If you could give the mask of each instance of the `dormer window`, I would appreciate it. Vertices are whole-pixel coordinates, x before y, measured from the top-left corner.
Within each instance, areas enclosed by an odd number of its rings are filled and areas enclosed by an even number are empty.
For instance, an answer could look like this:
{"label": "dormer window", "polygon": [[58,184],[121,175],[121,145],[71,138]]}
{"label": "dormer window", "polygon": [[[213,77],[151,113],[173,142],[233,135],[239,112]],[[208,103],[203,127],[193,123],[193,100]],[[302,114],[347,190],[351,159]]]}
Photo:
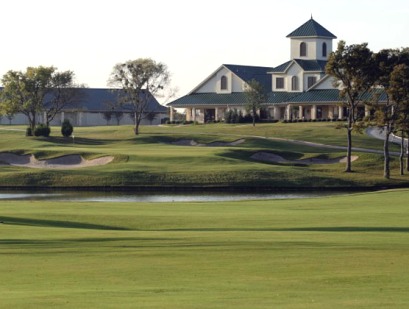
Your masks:
{"label": "dormer window", "polygon": [[284,78],[282,77],[277,77],[276,80],[276,89],[284,89]]}
{"label": "dormer window", "polygon": [[307,55],[307,44],[304,42],[303,41],[300,45],[300,57],[306,57]]}
{"label": "dormer window", "polygon": [[222,76],[221,78],[220,85],[220,89],[223,90],[227,90],[228,88],[228,80],[226,76]]}
{"label": "dormer window", "polygon": [[327,57],[327,44],[324,42],[322,45],[322,55],[323,57]]}

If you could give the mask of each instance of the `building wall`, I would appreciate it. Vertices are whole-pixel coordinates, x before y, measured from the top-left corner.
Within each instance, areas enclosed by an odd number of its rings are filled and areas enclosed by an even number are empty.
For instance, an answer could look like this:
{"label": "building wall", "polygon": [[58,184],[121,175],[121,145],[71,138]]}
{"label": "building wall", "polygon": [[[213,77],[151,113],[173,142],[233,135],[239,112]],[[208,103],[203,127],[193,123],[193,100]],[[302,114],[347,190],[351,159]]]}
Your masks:
{"label": "building wall", "polygon": [[[194,93],[210,93],[214,92],[219,94],[237,92],[243,92],[243,84],[242,80],[235,75],[229,70],[223,67],[217,72],[202,85]],[[221,81],[223,75],[227,78],[227,89],[223,90],[221,88]]]}
{"label": "building wall", "polygon": [[[102,112],[65,112],[56,115],[50,125],[55,126],[61,126],[63,119],[69,119],[73,126],[103,126],[107,125],[107,121],[104,117]],[[28,125],[27,117],[22,114],[16,114],[11,121],[5,117],[1,118],[0,124],[24,125]],[[161,124],[162,119],[164,119],[168,117],[167,113],[158,113],[156,118],[151,122],[146,119],[142,119],[141,125],[156,125]],[[131,125],[134,123],[130,113],[124,113],[120,121],[119,125]],[[112,117],[108,124],[109,125],[117,125],[117,121],[115,117]],[[38,123],[45,123],[43,115],[38,115],[37,120]]]}
{"label": "building wall", "polygon": [[[328,56],[332,50],[332,39],[316,38],[291,38],[291,59],[319,60],[327,60]],[[307,45],[307,55],[303,57],[300,56],[300,44],[304,41]],[[322,48],[324,41],[327,45],[327,56],[323,58],[322,52]]]}

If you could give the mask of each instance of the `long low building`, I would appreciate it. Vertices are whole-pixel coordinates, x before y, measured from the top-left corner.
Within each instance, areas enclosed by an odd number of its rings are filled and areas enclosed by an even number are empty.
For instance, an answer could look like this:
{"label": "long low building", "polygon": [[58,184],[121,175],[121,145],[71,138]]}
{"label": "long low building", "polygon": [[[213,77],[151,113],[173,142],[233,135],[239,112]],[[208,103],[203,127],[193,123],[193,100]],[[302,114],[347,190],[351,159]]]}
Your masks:
{"label": "long low building", "polygon": [[[75,126],[92,126],[115,125],[124,125],[133,124],[133,119],[132,109],[126,105],[121,106],[117,104],[117,96],[111,89],[105,88],[80,88],[81,94],[80,98],[69,105],[56,115],[50,124],[53,125],[61,125],[64,119],[68,119]],[[169,119],[168,108],[162,105],[151,95],[146,111],[145,116],[141,124],[144,125],[155,125],[160,124]],[[28,124],[26,116],[18,113],[14,115],[3,115],[0,119],[0,124],[16,124],[23,125]],[[40,112],[37,118],[39,123],[45,123],[45,116]]]}
{"label": "long low building", "polygon": [[[260,117],[266,119],[285,120],[298,119],[312,120],[319,119],[343,119],[347,114],[339,95],[339,90],[333,86],[333,79],[324,72],[328,57],[333,49],[333,41],[336,37],[312,18],[287,36],[290,40],[291,48],[291,60],[276,67],[264,67],[223,64],[188,94],[168,104],[171,109],[170,117],[173,121],[173,108],[185,108],[186,120],[201,122],[219,121],[223,120],[225,112],[233,109],[240,110],[244,115],[246,102],[244,90],[249,81],[256,80],[263,86],[267,95],[267,99],[260,111]],[[362,106],[360,112],[368,115],[369,110]]]}

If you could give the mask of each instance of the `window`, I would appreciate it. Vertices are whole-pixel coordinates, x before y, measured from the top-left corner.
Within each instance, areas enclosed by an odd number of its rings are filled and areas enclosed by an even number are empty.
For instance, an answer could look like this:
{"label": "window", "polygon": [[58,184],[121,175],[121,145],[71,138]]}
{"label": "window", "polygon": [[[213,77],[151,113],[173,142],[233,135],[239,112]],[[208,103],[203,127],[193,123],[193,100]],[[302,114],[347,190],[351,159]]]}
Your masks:
{"label": "window", "polygon": [[298,77],[297,76],[293,76],[292,79],[292,84],[291,89],[294,90],[299,90],[298,79]]}
{"label": "window", "polygon": [[327,44],[324,42],[322,45],[322,55],[323,57],[327,57]]}
{"label": "window", "polygon": [[316,80],[317,80],[315,76],[310,76],[309,78],[308,76],[308,81],[307,85],[308,84],[307,88],[309,88],[313,86],[316,82]]}
{"label": "window", "polygon": [[227,83],[228,85],[227,81],[227,77],[226,76],[222,76],[221,79],[221,90],[226,90],[228,89],[227,85],[228,87]]}
{"label": "window", "polygon": [[307,44],[304,42],[303,41],[300,45],[300,57],[304,57],[307,56]]}
{"label": "window", "polygon": [[276,89],[284,89],[284,78],[282,77],[277,77],[276,80]]}

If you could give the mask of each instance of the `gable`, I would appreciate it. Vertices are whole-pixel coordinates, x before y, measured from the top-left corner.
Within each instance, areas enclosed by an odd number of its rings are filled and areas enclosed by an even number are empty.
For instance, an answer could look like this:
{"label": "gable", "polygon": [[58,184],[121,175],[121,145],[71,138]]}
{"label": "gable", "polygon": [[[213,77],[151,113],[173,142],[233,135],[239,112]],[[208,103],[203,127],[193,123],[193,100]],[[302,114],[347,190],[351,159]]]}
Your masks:
{"label": "gable", "polygon": [[[223,94],[237,92],[243,92],[244,84],[253,79],[257,80],[267,91],[271,91],[271,75],[267,72],[273,68],[266,67],[248,66],[226,64],[220,67],[201,83],[188,94],[199,93],[214,93]],[[224,78],[227,83],[227,87],[222,87],[222,78]]]}

